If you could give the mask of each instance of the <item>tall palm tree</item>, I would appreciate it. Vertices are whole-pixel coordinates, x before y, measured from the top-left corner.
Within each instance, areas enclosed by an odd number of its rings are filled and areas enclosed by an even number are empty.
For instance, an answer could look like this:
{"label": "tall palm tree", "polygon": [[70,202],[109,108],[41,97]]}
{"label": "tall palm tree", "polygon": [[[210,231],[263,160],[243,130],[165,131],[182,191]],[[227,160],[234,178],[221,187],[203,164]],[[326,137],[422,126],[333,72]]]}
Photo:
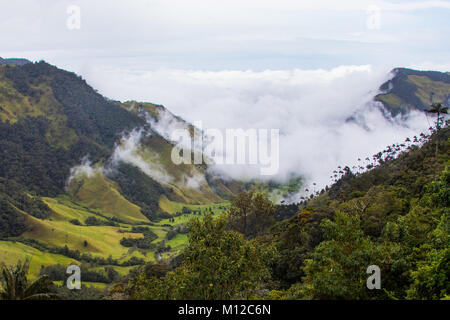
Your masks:
{"label": "tall palm tree", "polygon": [[[426,110],[426,112],[435,114],[437,115],[436,126],[436,132],[437,132],[441,129],[440,125],[443,120],[443,116],[441,119],[441,115],[446,114],[448,114],[448,107],[443,107],[441,103],[434,103],[436,104],[432,104],[429,110]],[[436,158],[438,155],[439,139],[439,135],[436,135],[436,145],[435,150]]]}
{"label": "tall palm tree", "polygon": [[49,289],[52,283],[48,276],[43,276],[30,283],[26,277],[29,269],[30,259],[26,259],[23,265],[20,260],[17,265],[8,267],[3,263],[1,264],[0,271],[0,299],[9,300],[48,300],[57,298],[56,294],[51,294]]}
{"label": "tall palm tree", "polygon": [[425,110],[426,112],[435,114],[437,115],[436,126],[436,131],[439,131],[440,129],[440,124],[442,120],[441,115],[446,114],[448,114],[448,107],[442,107],[444,106],[440,103],[434,103],[436,104],[432,104],[429,110]]}

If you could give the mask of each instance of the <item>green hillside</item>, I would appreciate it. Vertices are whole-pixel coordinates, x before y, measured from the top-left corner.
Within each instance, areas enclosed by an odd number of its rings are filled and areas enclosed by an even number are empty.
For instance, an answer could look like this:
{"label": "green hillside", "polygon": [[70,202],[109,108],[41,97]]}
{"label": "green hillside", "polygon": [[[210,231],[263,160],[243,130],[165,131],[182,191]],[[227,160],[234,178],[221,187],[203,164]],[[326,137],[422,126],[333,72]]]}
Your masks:
{"label": "green hillside", "polygon": [[394,75],[392,79],[383,84],[380,89],[383,93],[376,96],[375,100],[381,102],[387,110],[394,115],[401,113],[404,114],[411,110],[427,110],[432,103],[447,103],[450,99],[450,77],[449,73],[444,73],[433,71],[419,71],[402,68],[398,68],[393,70]]}
{"label": "green hillside", "polygon": [[[28,257],[32,259],[30,272],[33,278],[44,272],[51,274],[55,283],[62,284],[65,276],[64,267],[72,263],[80,265],[88,276],[84,281],[99,289],[124,280],[132,269],[130,277],[155,265],[174,272],[183,260],[185,249],[197,245],[190,234],[191,228],[206,223],[211,237],[207,243],[216,243],[214,226],[220,226],[218,234],[230,232],[224,212],[233,212],[239,206],[229,201],[243,190],[253,189],[277,201],[301,189],[303,180],[294,176],[288,183],[225,180],[215,176],[206,165],[175,165],[171,160],[172,143],[167,133],[171,125],[186,128],[193,136],[195,128],[160,105],[132,101],[124,102],[112,101],[102,96],[77,75],[57,68],[45,62],[27,63],[0,60],[0,262],[13,264]],[[256,203],[244,208],[246,212],[258,211],[261,205],[266,205],[271,216],[266,220],[258,218],[259,211],[251,218],[263,248],[277,247],[279,259],[271,265],[274,283],[265,283],[268,287],[288,297],[305,274],[303,267],[324,237],[319,225],[320,220],[332,217],[335,211],[345,211],[361,207],[360,202],[370,201],[362,230],[369,236],[379,238],[388,221],[400,224],[400,218],[406,215],[424,193],[425,185],[438,179],[448,162],[448,128],[440,132],[439,149],[436,156],[433,140],[421,148],[415,146],[397,159],[383,159],[375,169],[360,175],[349,172],[319,196],[309,201],[300,204],[276,205],[259,195]],[[448,74],[397,69],[395,77],[381,88],[387,92],[375,98],[394,114],[414,109],[423,110],[430,101],[447,101],[450,95]],[[231,251],[233,255],[244,252],[253,255],[259,246],[256,242],[247,243],[237,234],[219,241],[235,240],[227,250],[240,243],[247,249]],[[216,247],[207,245],[208,252],[214,261],[223,261],[215,256]],[[261,271],[265,260],[259,257],[257,271]],[[310,216],[312,224],[303,229]],[[406,293],[396,289],[395,295]],[[385,204],[378,206],[373,201]]]}
{"label": "green hillside", "polygon": [[[209,176],[205,166],[184,165],[176,166],[169,160],[173,144],[151,128],[148,116],[157,122],[163,113],[169,114],[165,107],[146,103],[139,103],[139,107],[131,108],[132,102],[121,103],[104,98],[78,76],[43,62],[23,64],[15,61],[0,60],[0,232],[2,254],[0,259],[11,264],[28,256],[33,258],[31,270],[36,277],[41,265],[66,264],[71,261],[81,264],[107,265],[118,270],[158,259],[168,259],[179,254],[185,245],[188,237],[177,227],[186,224],[192,216],[212,212],[221,213],[227,205],[227,200],[243,186],[236,182],[224,182]],[[132,162],[114,162],[113,156],[116,148],[121,147],[127,134],[139,128],[146,133],[139,142],[133,156],[150,168],[160,170],[158,175],[153,175],[154,170],[146,171]],[[175,119],[193,130],[192,126],[170,114]],[[188,183],[190,178],[200,182],[194,186]],[[83,164],[84,158],[89,159],[89,165]]]}

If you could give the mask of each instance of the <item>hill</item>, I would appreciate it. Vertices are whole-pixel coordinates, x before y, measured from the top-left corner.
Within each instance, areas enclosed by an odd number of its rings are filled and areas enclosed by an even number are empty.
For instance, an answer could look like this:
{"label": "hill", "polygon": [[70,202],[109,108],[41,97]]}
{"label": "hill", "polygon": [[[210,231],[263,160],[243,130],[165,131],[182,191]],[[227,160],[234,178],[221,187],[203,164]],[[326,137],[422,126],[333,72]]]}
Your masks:
{"label": "hill", "polygon": [[[354,173],[346,166],[344,174],[328,189],[318,196],[302,202],[296,217],[279,223],[270,230],[266,240],[276,244],[280,256],[273,269],[273,277],[281,284],[278,288],[287,289],[277,298],[338,299],[439,299],[449,293],[448,285],[449,231],[449,200],[450,130],[448,127],[430,136],[425,134],[420,139],[412,139],[399,155],[393,156],[393,150],[374,155],[375,161],[365,173]],[[369,265],[378,265],[382,271],[382,290],[369,291],[365,286],[366,270]]]}
{"label": "hill", "polygon": [[397,68],[392,71],[393,78],[381,85],[380,89],[383,93],[376,96],[375,100],[381,102],[384,106],[392,115],[405,114],[412,110],[418,110],[422,111],[428,109],[432,103],[440,103],[447,104],[450,100],[450,74],[434,71],[420,71],[403,68]]}
{"label": "hill", "polygon": [[[45,62],[27,63],[2,59],[0,65],[0,258],[11,264],[26,256],[33,257],[31,268],[34,277],[40,274],[40,266],[66,265],[70,262],[89,266],[97,271],[92,278],[106,284],[104,272],[97,273],[99,267],[125,275],[133,267],[177,258],[188,243],[187,226],[191,218],[211,214],[218,215],[228,209],[230,199],[244,189],[254,186],[260,191],[281,194],[297,191],[301,186],[301,178],[281,186],[274,183],[245,182],[221,179],[210,172],[207,165],[175,165],[171,160],[171,151],[174,145],[168,134],[170,127],[186,128],[192,136],[197,129],[160,105],[133,101],[122,102],[106,99],[76,74],[59,69]],[[298,268],[322,239],[318,224],[322,218],[330,216],[338,206],[355,205],[352,201],[373,194],[392,202],[396,210],[404,213],[426,184],[437,178],[443,168],[448,152],[445,136],[440,142],[440,157],[433,158],[428,152],[429,147],[411,147],[411,151],[395,160],[381,156],[373,158],[383,164],[364,174],[358,175],[348,172],[323,195],[300,205],[303,215],[315,212],[308,242],[298,240],[298,218],[276,224],[274,234],[267,234],[273,243],[277,243],[282,254],[275,271],[283,288],[296,282],[302,273]],[[393,114],[413,109],[423,110],[427,94],[434,92],[434,99],[448,99],[448,74],[396,69],[396,76],[381,88],[390,91],[376,97]],[[273,221],[283,220],[297,214],[299,205],[278,205]],[[374,215],[368,218],[372,223],[367,228],[375,235],[383,229],[386,217]],[[398,192],[407,196],[397,201],[387,197]]]}
{"label": "hill", "polygon": [[[79,263],[88,261],[112,265],[116,268],[152,261],[163,252],[166,257],[178,254],[186,240],[183,234],[178,235],[177,226],[186,223],[192,215],[211,211],[222,212],[227,205],[227,200],[242,187],[240,183],[218,179],[207,172],[207,166],[173,165],[169,158],[173,143],[164,136],[160,122],[173,121],[188,128],[194,128],[161,106],[145,103],[112,101],[100,95],[81,78],[73,73],[61,70],[44,62],[22,64],[3,59],[0,68],[0,202],[0,237],[4,240],[0,246],[10,255],[17,242],[17,253],[10,256],[19,258],[21,252],[27,252],[37,257],[32,263],[33,271],[42,260],[48,263],[73,259]],[[155,235],[137,243],[122,239],[146,238],[147,231]],[[139,232],[127,232],[138,226],[145,228]],[[42,252],[48,252],[48,259],[41,260]],[[190,180],[196,180],[196,185],[189,184]],[[110,262],[103,261],[110,256]]]}

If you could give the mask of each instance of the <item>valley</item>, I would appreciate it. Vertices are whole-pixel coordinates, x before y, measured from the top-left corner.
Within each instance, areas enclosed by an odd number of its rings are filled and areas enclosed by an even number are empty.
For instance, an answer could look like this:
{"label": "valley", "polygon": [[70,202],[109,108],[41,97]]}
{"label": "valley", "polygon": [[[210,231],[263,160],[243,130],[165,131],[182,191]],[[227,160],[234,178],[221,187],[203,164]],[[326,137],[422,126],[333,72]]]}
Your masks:
{"label": "valley", "polygon": [[[174,164],[171,160],[171,152],[176,143],[170,140],[170,129],[183,127],[193,136],[198,129],[160,105],[135,101],[119,102],[102,96],[78,75],[62,70],[43,61],[35,63],[24,63],[21,59],[18,64],[2,63],[0,69],[0,261],[11,266],[30,257],[30,278],[35,279],[44,273],[53,274],[54,283],[63,287],[64,265],[79,264],[88,276],[83,285],[99,292],[127,279],[140,270],[154,266],[174,269],[181,263],[185,249],[189,243],[189,229],[193,218],[211,217],[219,225],[231,210],[230,203],[244,190],[254,190],[274,201],[273,207],[260,199],[262,204],[267,204],[273,216],[264,228],[274,225],[279,228],[298,216],[300,220],[310,215],[314,206],[329,211],[320,200],[337,192],[347,176],[343,174],[334,185],[320,190],[308,190],[305,178],[300,175],[292,175],[291,179],[285,182],[231,179],[220,175],[205,164]],[[450,98],[450,78],[448,74],[396,69],[394,78],[380,87],[380,94],[373,98],[387,115],[407,114],[411,110],[423,110],[436,99],[444,100]],[[447,154],[443,156],[432,176],[423,180],[428,183],[442,171]],[[286,199],[299,194],[304,196],[291,204],[285,203]],[[279,280],[285,285],[292,279],[281,275]],[[298,270],[288,270],[297,277]],[[193,150],[191,156],[202,150]],[[280,259],[291,259],[285,255]]]}

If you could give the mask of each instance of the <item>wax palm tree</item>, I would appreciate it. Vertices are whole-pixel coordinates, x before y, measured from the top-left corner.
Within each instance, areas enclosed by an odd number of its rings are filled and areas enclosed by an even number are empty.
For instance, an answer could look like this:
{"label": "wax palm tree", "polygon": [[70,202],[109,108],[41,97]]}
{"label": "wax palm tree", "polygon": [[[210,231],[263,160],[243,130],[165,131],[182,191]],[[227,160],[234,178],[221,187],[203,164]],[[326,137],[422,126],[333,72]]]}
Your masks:
{"label": "wax palm tree", "polygon": [[437,104],[432,104],[429,110],[426,110],[426,112],[435,114],[437,115],[436,126],[436,131],[439,131],[440,129],[440,125],[442,121],[441,115],[446,114],[448,114],[448,107],[442,107],[444,106],[440,103],[435,103]]}
{"label": "wax palm tree", "polygon": [[[443,120],[443,116],[441,119],[441,115],[446,114],[448,114],[448,107],[443,107],[441,103],[435,103],[437,104],[432,104],[429,110],[426,110],[426,112],[436,114],[437,118],[436,123],[436,132],[437,132],[441,129],[440,125]],[[436,145],[435,152],[437,158],[438,152],[439,140],[439,136],[437,134],[436,139]]]}
{"label": "wax palm tree", "polygon": [[57,296],[48,292],[52,282],[47,276],[43,276],[30,283],[26,277],[29,269],[30,259],[26,259],[23,265],[20,260],[17,265],[8,267],[3,263],[1,264],[0,271],[0,299],[9,300],[48,300],[57,298]]}

